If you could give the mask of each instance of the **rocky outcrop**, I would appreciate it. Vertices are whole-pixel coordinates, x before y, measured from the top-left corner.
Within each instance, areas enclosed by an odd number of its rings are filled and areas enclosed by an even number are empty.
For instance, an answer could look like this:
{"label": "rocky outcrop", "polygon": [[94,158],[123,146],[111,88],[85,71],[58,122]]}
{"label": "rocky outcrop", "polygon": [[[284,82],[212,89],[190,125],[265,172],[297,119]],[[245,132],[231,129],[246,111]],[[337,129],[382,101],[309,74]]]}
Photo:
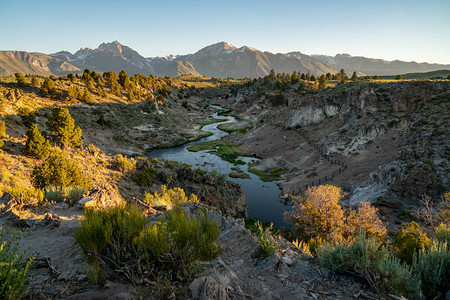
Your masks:
{"label": "rocky outcrop", "polygon": [[[351,278],[336,274],[325,268],[317,269],[317,260],[303,254],[300,250],[284,239],[279,239],[280,251],[266,258],[255,236],[241,225],[239,221],[216,213],[216,217],[220,217],[221,231],[218,241],[223,250],[222,254],[216,259],[207,263],[206,272],[191,282],[189,288],[193,299],[291,299],[346,299],[351,298],[356,294],[370,296],[370,292],[365,291],[361,285]],[[196,204],[185,204],[185,209],[187,208],[191,211],[196,209]]]}
{"label": "rocky outcrop", "polygon": [[87,193],[84,198],[78,201],[77,206],[80,208],[104,208],[111,207],[119,205],[123,205],[126,203],[124,199],[119,192],[117,186],[104,183],[106,184],[101,185],[98,187],[94,188]]}

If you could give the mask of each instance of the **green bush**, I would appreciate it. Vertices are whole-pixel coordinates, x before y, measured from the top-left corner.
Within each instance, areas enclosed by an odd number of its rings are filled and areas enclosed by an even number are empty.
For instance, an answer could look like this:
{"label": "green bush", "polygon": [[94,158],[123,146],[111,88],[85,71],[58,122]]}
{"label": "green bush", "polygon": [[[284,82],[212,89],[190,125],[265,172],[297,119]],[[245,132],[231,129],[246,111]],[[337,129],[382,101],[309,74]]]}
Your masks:
{"label": "green bush", "polygon": [[62,201],[66,202],[71,205],[74,205],[77,201],[81,199],[86,190],[82,187],[76,187],[78,186],[71,187],[51,186],[46,188],[44,197],[49,201],[58,202],[62,202]]}
{"label": "green bush", "polygon": [[135,171],[136,167],[136,163],[133,159],[129,159],[121,154],[117,154],[114,158],[113,163],[113,168],[125,174],[129,174]]}
{"label": "green bush", "polygon": [[75,186],[82,187],[88,190],[90,189],[92,184],[91,179],[86,176],[81,170],[77,162],[65,156],[64,152],[55,152],[49,155],[41,164],[35,166],[32,171],[31,178],[34,187],[44,189],[50,186],[63,187],[68,187]]}
{"label": "green bush", "polygon": [[152,184],[153,176],[156,174],[157,170],[156,168],[150,167],[145,167],[147,168],[143,168],[133,179],[139,186],[149,186]]}
{"label": "green bush", "polygon": [[400,294],[408,297],[412,297],[416,295],[420,292],[421,281],[419,276],[414,274],[412,268],[407,264],[401,262],[398,258],[394,257],[388,257],[387,259],[379,262],[375,267],[376,272],[378,273],[381,278],[381,288],[383,292],[386,292]]}
{"label": "green bush", "polygon": [[450,290],[450,250],[448,244],[444,242],[440,242],[436,240],[432,240],[430,248],[420,250],[417,255],[414,255],[414,260],[415,264],[413,265],[415,273],[419,275],[422,281],[422,292],[427,298],[434,299],[444,299],[447,291]]}
{"label": "green bush", "polygon": [[5,242],[1,241],[0,244],[0,299],[19,299],[23,292],[27,279],[29,270],[33,259],[31,258],[27,258],[25,253],[18,254],[18,249],[19,237],[17,234],[13,234],[9,240]]}
{"label": "green bush", "polygon": [[428,248],[430,245],[430,241],[426,234],[421,230],[419,225],[415,222],[411,222],[408,224],[402,224],[402,229],[398,231],[395,235],[394,240],[394,244],[396,248],[397,255],[401,260],[410,264],[412,263],[413,255],[419,251],[419,250]]}
{"label": "green bush", "polygon": [[266,256],[270,256],[276,252],[278,247],[277,246],[276,242],[272,235],[271,230],[273,229],[273,225],[272,224],[264,229],[261,223],[262,222],[257,221],[255,225],[257,230],[256,233],[257,239],[260,246]]}
{"label": "green bush", "polygon": [[154,195],[149,193],[145,193],[145,197],[144,201],[152,206],[164,206],[169,210],[178,205],[189,202],[194,203],[198,203],[198,198],[195,194],[191,194],[188,198],[183,189],[176,187],[172,189],[167,189],[167,185],[162,185],[159,193],[155,192]]}
{"label": "green bush", "polygon": [[320,265],[335,271],[355,270],[363,270],[365,266],[372,268],[387,257],[388,253],[387,249],[376,239],[367,237],[365,232],[361,231],[357,238],[352,242],[350,243],[334,241],[330,242],[326,242],[321,245],[319,245],[316,251],[320,260]]}
{"label": "green bush", "polygon": [[93,265],[91,276],[93,281],[101,283],[105,278],[112,277],[116,277],[116,271],[130,263],[136,263],[138,258],[135,254],[136,250],[134,242],[144,228],[147,223],[145,215],[136,206],[118,206],[103,210],[85,209],[85,218],[75,232],[75,238],[88,262]]}
{"label": "green bush", "polygon": [[444,242],[448,244],[449,246],[450,242],[450,226],[443,223],[440,224],[440,225],[435,228],[435,238],[440,242]]}
{"label": "green bush", "polygon": [[116,278],[123,275],[133,282],[134,278],[131,274],[149,277],[150,279],[169,278],[173,281],[182,281],[188,279],[196,269],[197,261],[215,258],[220,250],[215,242],[220,232],[217,220],[213,219],[207,212],[200,211],[194,216],[187,215],[182,207],[178,207],[167,213],[163,221],[150,225],[144,213],[134,206],[118,206],[104,210],[86,210],[84,219],[75,233],[75,237],[92,269],[91,278],[97,282],[101,282],[108,278]]}

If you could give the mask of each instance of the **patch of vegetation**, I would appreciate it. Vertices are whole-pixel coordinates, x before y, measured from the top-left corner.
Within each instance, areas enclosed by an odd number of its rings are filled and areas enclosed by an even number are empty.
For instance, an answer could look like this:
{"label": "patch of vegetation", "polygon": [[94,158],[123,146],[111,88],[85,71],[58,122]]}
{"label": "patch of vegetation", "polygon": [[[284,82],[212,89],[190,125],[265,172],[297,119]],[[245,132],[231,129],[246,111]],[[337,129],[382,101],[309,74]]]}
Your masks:
{"label": "patch of vegetation", "polygon": [[[27,258],[26,253],[18,253],[18,247],[20,239],[18,233],[14,233],[7,241],[0,241],[0,299],[20,299],[28,279],[28,273],[32,265],[33,258]],[[1,234],[1,227],[0,232]]]}
{"label": "patch of vegetation", "polygon": [[217,126],[217,128],[230,134],[234,133],[243,134],[251,130],[254,126],[249,124],[241,127],[237,126],[233,123],[224,123],[226,124],[221,124]]}
{"label": "patch of vegetation", "polygon": [[91,178],[87,177],[76,161],[67,157],[62,151],[58,150],[49,155],[42,163],[35,166],[32,171],[31,178],[33,185],[37,188],[44,189],[51,186],[62,187],[71,187],[75,186],[82,187],[88,190],[92,187],[92,182]]}
{"label": "patch of vegetation", "polygon": [[232,172],[227,175],[232,178],[236,178],[247,179],[251,177],[247,174],[243,172]]}
{"label": "patch of vegetation", "polygon": [[152,184],[153,176],[156,174],[157,170],[157,169],[150,166],[142,169],[133,179],[139,186],[149,186]]}
{"label": "patch of vegetation", "polygon": [[66,202],[70,205],[74,205],[77,201],[81,199],[86,191],[83,187],[75,187],[77,186],[71,187],[51,186],[46,189],[44,195],[45,199],[52,202]]}
{"label": "patch of vegetation", "polygon": [[276,252],[279,248],[273,236],[277,233],[272,224],[255,220],[256,219],[246,218],[245,221],[245,227],[253,232],[256,236],[261,248],[266,256],[270,256]]}
{"label": "patch of vegetation", "polygon": [[160,189],[160,193],[156,193],[153,195],[149,193],[145,193],[145,197],[144,202],[145,202],[154,207],[157,206],[165,206],[169,210],[178,205],[189,202],[192,203],[198,203],[198,198],[195,194],[191,194],[188,198],[183,189],[176,187],[172,189],[167,189],[167,185],[162,185]]}
{"label": "patch of vegetation", "polygon": [[[193,215],[186,214],[183,208],[178,207],[167,213],[162,221],[157,223],[150,223],[144,213],[134,206],[119,206],[103,210],[93,210],[89,209],[85,211],[85,218],[75,232],[75,237],[91,267],[90,277],[96,282],[101,283],[110,278],[122,278],[132,282],[143,277],[167,285],[169,295],[173,292],[177,292],[182,283],[187,283],[200,270],[199,261],[216,258],[220,253],[220,249],[215,241],[218,237],[220,231],[218,223],[207,211],[199,210],[197,214]],[[168,295],[156,295],[160,298]]]}
{"label": "patch of vegetation", "polygon": [[221,118],[217,119],[210,119],[198,122],[199,126],[200,124],[200,129],[201,129],[205,126],[211,124],[227,121],[227,119],[225,118]]}
{"label": "patch of vegetation", "polygon": [[216,140],[214,141],[210,141],[203,143],[193,145],[187,148],[189,151],[196,152],[206,150],[214,150],[209,152],[210,153],[216,155],[225,160],[233,164],[245,164],[245,163],[237,159],[240,156],[244,156],[244,154],[239,151],[239,145],[233,143],[229,143],[221,141]]}
{"label": "patch of vegetation", "polygon": [[250,167],[256,165],[254,164],[249,165],[249,167],[248,171],[258,176],[262,181],[267,182],[271,181],[282,180],[283,179],[282,174],[286,173],[289,169],[282,167],[272,167],[265,170],[260,170],[252,168]]}

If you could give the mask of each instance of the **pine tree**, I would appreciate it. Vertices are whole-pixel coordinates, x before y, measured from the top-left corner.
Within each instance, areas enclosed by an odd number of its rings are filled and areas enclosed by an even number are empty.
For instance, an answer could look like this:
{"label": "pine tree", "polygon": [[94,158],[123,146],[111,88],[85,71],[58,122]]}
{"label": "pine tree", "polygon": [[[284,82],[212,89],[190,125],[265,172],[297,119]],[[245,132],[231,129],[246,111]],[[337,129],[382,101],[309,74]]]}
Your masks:
{"label": "pine tree", "polygon": [[27,131],[27,140],[25,148],[25,151],[29,156],[37,158],[44,158],[49,154],[51,147],[49,143],[41,133],[38,129],[36,124],[33,124]]}
{"label": "pine tree", "polygon": [[359,79],[359,78],[356,72],[354,71],[351,78],[352,81],[358,81]]}
{"label": "pine tree", "polygon": [[127,89],[128,85],[130,84],[130,80],[128,75],[126,71],[124,70],[122,70],[119,74],[119,84],[121,84],[123,88]]}
{"label": "pine tree", "polygon": [[51,97],[53,98],[58,96],[58,92],[57,91],[54,83],[53,80],[46,76],[40,90],[42,96],[45,97]]}
{"label": "pine tree", "polygon": [[0,139],[5,137],[6,131],[6,126],[5,122],[1,121],[0,122]]}
{"label": "pine tree", "polygon": [[32,76],[31,82],[31,86],[37,87],[39,84],[38,80],[37,80],[36,76]]}
{"label": "pine tree", "polygon": [[89,91],[93,91],[95,88],[95,81],[91,76],[87,76],[86,79],[85,84],[86,82],[86,87],[87,87]]}
{"label": "pine tree", "polygon": [[379,80],[381,78],[377,75],[373,75],[375,76],[371,77],[375,80]]}
{"label": "pine tree", "polygon": [[303,72],[300,77],[301,77],[302,80],[306,80],[306,76]]}
{"label": "pine tree", "polygon": [[327,86],[327,79],[326,75],[322,74],[319,78],[319,87],[317,88],[321,89],[325,89]]}
{"label": "pine tree", "polygon": [[76,78],[76,77],[73,73],[69,73],[67,76],[68,79],[72,82],[74,82]]}
{"label": "pine tree", "polygon": [[78,96],[78,94],[76,86],[72,85],[70,85],[68,89],[68,94],[66,98],[66,102],[71,103],[75,102],[77,100]]}
{"label": "pine tree", "polygon": [[92,104],[93,102],[92,96],[91,93],[87,87],[85,87],[82,97],[82,100],[89,104]]}
{"label": "pine tree", "polygon": [[28,85],[26,83],[26,79],[22,73],[15,73],[16,80],[19,86],[24,86]]}
{"label": "pine tree", "polygon": [[53,109],[51,114],[48,119],[47,124],[51,134],[51,138],[54,143],[60,146],[65,147],[78,147],[82,145],[82,141],[80,140],[82,135],[82,131],[79,127],[75,128],[75,124],[74,120],[71,116],[68,109],[60,107],[57,107]]}
{"label": "pine tree", "polygon": [[313,75],[311,75],[310,80],[311,81],[316,81],[316,77]]}
{"label": "pine tree", "polygon": [[400,75],[398,75],[394,78],[397,80],[400,80],[404,78]]}

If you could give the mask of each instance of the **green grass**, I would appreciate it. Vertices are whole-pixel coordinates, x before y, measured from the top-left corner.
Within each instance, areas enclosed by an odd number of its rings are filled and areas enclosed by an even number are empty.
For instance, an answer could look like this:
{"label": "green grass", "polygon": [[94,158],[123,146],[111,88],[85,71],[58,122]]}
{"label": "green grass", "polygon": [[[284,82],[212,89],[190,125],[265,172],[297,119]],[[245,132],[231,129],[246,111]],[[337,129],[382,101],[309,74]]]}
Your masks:
{"label": "green grass", "polygon": [[234,178],[248,179],[251,177],[247,174],[242,172],[232,172],[228,174],[229,177]]}
{"label": "green grass", "polygon": [[255,163],[251,163],[250,162],[248,171],[258,176],[262,181],[267,182],[271,181],[282,180],[282,174],[287,173],[288,169],[284,167],[275,167],[269,168],[265,170],[252,169],[251,167],[257,165]]}
{"label": "green grass", "polygon": [[239,151],[239,145],[232,143],[228,143],[215,140],[217,141],[210,141],[191,146],[187,148],[190,151],[195,152],[207,150],[214,150],[209,152],[218,156],[224,160],[236,165],[246,164],[240,160],[237,160],[238,156],[244,156],[244,154]]}
{"label": "green grass", "polygon": [[204,120],[197,123],[200,125],[200,129],[202,129],[204,126],[215,123],[227,121],[227,119],[225,118],[222,118],[218,119],[214,119]]}
{"label": "green grass", "polygon": [[247,132],[252,129],[253,129],[253,125],[247,124],[245,126],[239,127],[235,126],[238,124],[234,123],[227,123],[223,124],[220,124],[217,128],[230,134],[234,133],[243,134]]}

